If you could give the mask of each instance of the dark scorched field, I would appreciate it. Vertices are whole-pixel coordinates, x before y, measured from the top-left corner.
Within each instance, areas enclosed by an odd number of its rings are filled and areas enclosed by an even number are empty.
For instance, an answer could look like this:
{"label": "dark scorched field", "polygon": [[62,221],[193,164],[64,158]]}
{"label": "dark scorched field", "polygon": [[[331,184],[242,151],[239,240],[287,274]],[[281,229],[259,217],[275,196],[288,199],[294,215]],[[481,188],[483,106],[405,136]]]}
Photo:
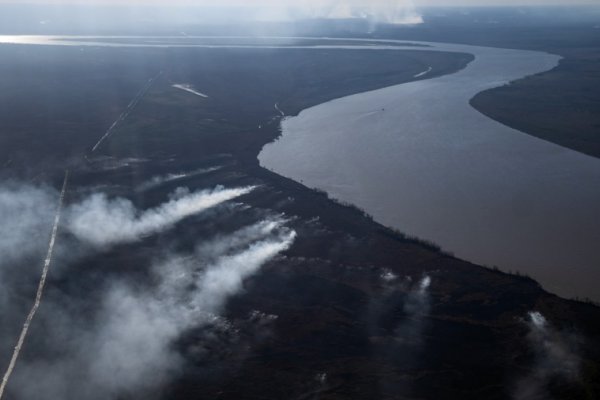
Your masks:
{"label": "dark scorched field", "polygon": [[[7,46],[0,47],[0,160],[3,181],[59,187],[65,168],[71,175],[66,204],[76,204],[94,191],[128,199],[141,211],[167,203],[178,187],[195,190],[257,186],[254,190],[209,210],[188,216],[165,230],[125,243],[88,251],[63,227],[58,239],[64,248],[52,265],[45,297],[6,394],[10,398],[96,398],[83,360],[107,357],[100,347],[81,345],[73,361],[61,353],[73,338],[65,327],[88,332],[110,286],[122,281],[144,294],[159,284],[150,266],[168,254],[192,254],[197,247],[269,219],[284,218],[286,229],[297,232],[293,244],[242,281],[242,289],[231,294],[211,324],[190,322],[168,343],[163,363],[177,366],[165,372],[158,365],[129,381],[128,359],[103,364],[112,389],[100,395],[120,399],[148,398],[177,399],[516,399],[526,389],[558,399],[600,399],[600,309],[592,305],[558,298],[542,290],[534,280],[477,266],[441,252],[435,245],[411,238],[377,224],[358,209],[331,201],[327,196],[259,167],[256,157],[262,146],[279,136],[280,112],[293,116],[304,108],[346,95],[405,82],[432,65],[431,77],[454,72],[472,60],[470,55],[418,51],[365,52],[346,50],[160,50]],[[2,341],[0,361],[6,365],[36,285],[35,274],[43,260],[31,257],[12,267],[11,280],[21,284],[11,290],[14,316],[0,316]],[[134,109],[92,153],[92,148],[150,78],[156,78]],[[144,334],[128,336],[139,350],[133,359],[151,352],[152,338],[165,327],[150,324]],[[61,376],[62,371],[77,371],[58,392],[45,391],[45,374]],[[171,87],[176,83],[190,84],[206,98]],[[577,374],[563,374],[560,365],[576,363]],[[16,278],[25,267],[33,271],[31,280]],[[31,365],[41,366],[42,375],[26,375]],[[132,320],[132,333],[148,321]],[[534,310],[547,319],[536,327]]]}

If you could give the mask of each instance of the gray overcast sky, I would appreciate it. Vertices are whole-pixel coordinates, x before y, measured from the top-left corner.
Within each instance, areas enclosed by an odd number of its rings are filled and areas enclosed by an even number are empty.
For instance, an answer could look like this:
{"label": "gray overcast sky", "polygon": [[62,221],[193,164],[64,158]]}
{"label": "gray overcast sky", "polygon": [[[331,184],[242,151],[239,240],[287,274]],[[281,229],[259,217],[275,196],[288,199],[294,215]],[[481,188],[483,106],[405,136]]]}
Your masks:
{"label": "gray overcast sky", "polygon": [[175,5],[226,6],[230,5],[285,6],[297,7],[302,6],[324,6],[333,4],[368,5],[381,4],[397,6],[408,5],[420,6],[443,5],[472,6],[501,5],[562,5],[585,4],[600,5],[600,0],[413,0],[398,0],[394,1],[384,0],[245,0],[222,0],[218,1],[210,0],[25,0],[21,1],[11,0],[0,0],[0,4],[22,4],[26,3],[45,4],[78,4],[82,5],[97,4],[101,5],[105,4],[118,5]]}
{"label": "gray overcast sky", "polygon": [[[39,15],[41,24],[69,24],[68,18],[70,10],[76,13],[72,17],[81,24],[93,25],[114,18],[100,15],[94,10],[86,14],[86,8],[76,7],[68,4],[83,6],[92,5],[119,5],[128,11],[122,15],[133,21],[151,20],[163,23],[215,23],[234,20],[239,21],[285,21],[315,18],[345,19],[350,18],[366,18],[373,23],[416,24],[424,22],[420,7],[435,6],[451,6],[536,5],[545,6],[552,5],[599,4],[600,0],[21,0],[0,0],[0,4],[22,4],[32,3],[42,5],[59,5],[60,15]],[[175,6],[203,6],[210,7],[210,11],[201,16]],[[166,6],[158,11],[160,15],[145,15],[158,10],[141,6],[145,5]],[[39,7],[41,13],[52,13],[54,9],[50,10],[43,7]],[[227,7],[244,6],[244,10],[235,10]]]}

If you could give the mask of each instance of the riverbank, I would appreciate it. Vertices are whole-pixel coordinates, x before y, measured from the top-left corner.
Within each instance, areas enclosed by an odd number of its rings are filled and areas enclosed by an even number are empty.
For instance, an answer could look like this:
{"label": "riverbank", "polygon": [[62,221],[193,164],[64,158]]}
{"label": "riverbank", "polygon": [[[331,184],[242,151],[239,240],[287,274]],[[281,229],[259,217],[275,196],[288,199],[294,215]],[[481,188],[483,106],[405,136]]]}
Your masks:
{"label": "riverbank", "polygon": [[[154,284],[151,273],[156,260],[172,252],[188,254],[203,243],[251,225],[270,215],[281,215],[298,235],[292,247],[244,282],[243,290],[230,298],[214,326],[190,328],[168,348],[185,362],[158,394],[165,399],[305,398],[311,396],[357,398],[411,397],[457,399],[510,399],[514,383],[537,371],[536,352],[529,340],[528,312],[539,311],[560,335],[575,328],[581,340],[577,355],[582,360],[579,380],[552,379],[548,384],[555,398],[578,399],[597,396],[600,358],[600,310],[592,305],[561,299],[542,290],[533,280],[475,266],[376,223],[355,207],[341,205],[298,183],[261,168],[256,157],[263,146],[278,137],[280,116],[274,103],[288,115],[337,97],[385,87],[411,79],[429,66],[451,73],[464,67],[471,56],[428,52],[389,52],[365,53],[316,51],[304,52],[263,50],[213,51],[142,51],[103,49],[91,51],[47,49],[31,51],[14,49],[12,71],[21,70],[9,84],[22,106],[34,98],[31,108],[0,110],[11,128],[2,131],[4,156],[15,160],[3,173],[49,183],[58,169],[72,165],[67,204],[96,192],[127,198],[141,211],[161,206],[179,186],[195,191],[222,185],[229,187],[257,186],[256,190],[227,206],[183,220],[172,229],[103,251],[83,254],[72,264],[60,266],[49,282],[46,307],[40,308],[40,323],[31,327],[32,341],[24,349],[22,366],[55,363],[64,344],[63,315],[85,316],[81,320],[94,319],[108,287],[125,280],[144,293]],[[104,133],[148,79],[164,71],[130,115],[91,156],[81,157]],[[156,177],[190,173],[141,192],[140,186]],[[172,87],[172,82],[191,84],[210,97],[204,98]],[[27,390],[43,398],[45,381],[28,381]],[[78,81],[56,101],[52,88]],[[85,347],[85,354],[94,359],[94,348]],[[37,82],[48,83],[42,97]],[[71,390],[77,389],[70,376],[65,377]],[[192,172],[219,167],[205,174]],[[126,337],[136,344],[135,332]],[[38,62],[46,58],[58,64]]]}
{"label": "riverbank", "polygon": [[600,229],[593,221],[600,219],[597,205],[600,201],[600,161],[535,138],[489,119],[471,107],[470,100],[484,90],[552,69],[558,64],[559,58],[548,53],[458,45],[429,43],[433,49],[475,54],[475,60],[457,73],[349,96],[303,110],[298,116],[285,119],[282,124],[282,137],[265,147],[259,156],[262,166],[314,188],[327,192],[331,197],[357,206],[374,217],[379,223],[434,242],[461,258],[485,265],[495,265],[506,271],[516,271],[533,277],[550,291],[566,297],[588,297],[598,301],[595,266],[600,262],[596,248],[600,235]]}

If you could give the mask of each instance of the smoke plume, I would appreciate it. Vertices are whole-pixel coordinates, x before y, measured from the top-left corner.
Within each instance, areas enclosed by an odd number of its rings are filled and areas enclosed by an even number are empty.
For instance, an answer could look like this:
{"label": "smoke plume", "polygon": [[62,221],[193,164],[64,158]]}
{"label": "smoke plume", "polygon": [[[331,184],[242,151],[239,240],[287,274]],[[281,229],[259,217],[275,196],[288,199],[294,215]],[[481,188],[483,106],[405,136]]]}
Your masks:
{"label": "smoke plume", "polygon": [[204,168],[189,172],[173,173],[168,174],[160,176],[156,176],[147,181],[140,184],[136,189],[138,191],[142,191],[149,190],[164,184],[174,182],[183,179],[212,172],[219,170],[222,167],[211,167],[209,168]]}
{"label": "smoke plume", "polygon": [[47,244],[56,207],[56,199],[58,195],[53,190],[46,188],[40,188],[27,185],[18,185],[14,184],[0,188],[0,215],[2,215],[2,224],[0,224],[0,271],[3,264],[8,265],[33,252],[42,254]]}
{"label": "smoke plume", "polygon": [[315,18],[338,19],[365,19],[375,23],[406,24],[418,24],[423,22],[421,15],[417,12],[413,2],[409,0],[373,0],[369,1],[359,0],[307,0],[300,2],[284,1],[273,4],[262,6],[263,19],[300,19]]}
{"label": "smoke plume", "polygon": [[409,291],[403,307],[406,314],[407,318],[396,327],[396,336],[401,341],[416,344],[421,343],[423,330],[425,321],[425,317],[430,313],[430,300],[428,290],[432,280],[429,276],[425,276]]}
{"label": "smoke plume", "polygon": [[25,293],[34,296],[34,284],[39,278],[41,271],[44,255],[50,238],[58,193],[52,189],[12,183],[5,183],[0,189],[0,213],[2,220],[0,227],[0,310],[0,337],[7,340],[0,341],[0,350],[8,349],[14,346],[16,338],[16,330],[22,323],[26,313],[23,302],[17,302],[13,301]]}
{"label": "smoke plume", "polygon": [[514,399],[519,400],[548,399],[552,398],[546,387],[552,378],[557,378],[572,381],[577,380],[579,375],[580,359],[576,350],[577,336],[556,330],[541,313],[533,311],[528,313],[527,323],[529,330],[527,339],[534,353],[534,362],[530,374],[522,378],[517,382],[514,394]]}
{"label": "smoke plume", "polygon": [[255,187],[244,187],[229,189],[218,187],[213,190],[207,190],[191,193],[186,189],[178,189],[170,201],[152,209],[141,212],[128,200],[120,198],[109,200],[105,194],[95,194],[78,204],[71,206],[67,215],[67,228],[80,239],[98,247],[110,245],[117,243],[137,241],[145,236],[164,230],[185,218],[220,204],[251,192]]}
{"label": "smoke plume", "polygon": [[[371,305],[371,312],[373,334],[378,335],[382,333],[382,325],[392,331],[395,343],[401,345],[409,345],[413,352],[420,344],[426,318],[431,308],[430,301],[429,288],[431,284],[431,278],[426,275],[415,283],[411,277],[400,280],[398,276],[388,269],[384,269],[379,276],[385,288],[381,297],[375,299]],[[391,320],[395,316],[400,305],[404,314],[401,320],[390,325]],[[402,352],[407,355],[406,351]]]}
{"label": "smoke plume", "polygon": [[22,363],[16,371],[10,388],[15,398],[59,399],[107,399],[128,396],[151,398],[160,395],[160,389],[180,371],[186,358],[174,346],[175,341],[191,329],[209,328],[215,323],[221,326],[217,331],[228,328],[217,315],[222,312],[228,299],[242,289],[244,280],[254,274],[267,262],[292,245],[296,233],[286,228],[277,217],[245,228],[228,236],[214,239],[224,241],[219,247],[219,255],[214,249],[209,257],[202,253],[204,246],[200,245],[193,255],[171,255],[156,263],[151,270],[156,283],[150,287],[142,287],[124,280],[111,283],[104,293],[99,310],[89,323],[82,324],[76,314],[69,314],[63,307],[73,299],[46,305],[49,330],[46,334],[51,338],[52,348],[57,352],[54,357],[39,357]]}

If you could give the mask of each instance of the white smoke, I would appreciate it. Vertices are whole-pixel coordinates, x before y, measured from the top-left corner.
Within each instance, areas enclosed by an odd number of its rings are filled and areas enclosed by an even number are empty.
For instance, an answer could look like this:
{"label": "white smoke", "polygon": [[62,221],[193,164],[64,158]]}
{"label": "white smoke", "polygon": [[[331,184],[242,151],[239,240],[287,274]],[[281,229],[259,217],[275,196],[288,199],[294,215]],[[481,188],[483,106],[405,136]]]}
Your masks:
{"label": "white smoke", "polygon": [[342,18],[344,14],[349,12],[352,17],[363,18],[368,19],[374,22],[394,24],[419,24],[423,22],[421,15],[417,13],[412,1],[376,1],[364,2],[360,1],[352,2],[340,1],[342,4],[341,15],[334,13],[332,17]]}
{"label": "white smoke", "polygon": [[385,269],[381,272],[380,277],[384,282],[389,283],[390,283],[398,279],[398,276],[389,269]]}
{"label": "white smoke", "polygon": [[172,173],[154,177],[149,180],[142,183],[135,189],[138,191],[143,191],[151,189],[157,187],[166,183],[174,182],[182,179],[200,175],[205,174],[219,170],[222,167],[211,167],[209,168],[204,168],[189,172]]}
{"label": "white smoke", "polygon": [[248,245],[259,238],[265,237],[281,227],[287,222],[281,215],[276,217],[265,220],[251,226],[241,229],[234,235],[220,235],[209,241],[198,245],[196,252],[198,256],[209,262],[220,255],[225,254],[233,250],[241,248]]}
{"label": "white smoke", "polygon": [[417,344],[421,342],[423,329],[424,329],[425,319],[430,312],[431,307],[430,302],[429,288],[431,283],[431,278],[425,275],[408,293],[404,305],[404,311],[408,317],[396,327],[396,337],[402,342],[411,342]]}
{"label": "white smoke", "polygon": [[229,189],[218,187],[213,190],[207,190],[191,193],[186,189],[178,189],[171,201],[152,209],[141,212],[128,200],[120,198],[109,200],[105,194],[95,194],[78,204],[71,206],[67,212],[67,228],[80,239],[98,247],[124,242],[131,242],[139,240],[145,236],[164,230],[185,218],[253,191],[254,187],[244,187]]}
{"label": "white smoke", "polygon": [[514,394],[514,399],[519,400],[544,399],[551,399],[546,387],[552,378],[559,378],[571,381],[577,380],[579,376],[580,360],[576,350],[578,338],[574,335],[558,331],[550,324],[542,314],[536,311],[528,312],[528,318],[526,322],[529,328],[527,339],[535,354],[534,362],[530,374],[522,378],[517,382]]}
{"label": "white smoke", "polygon": [[370,312],[372,320],[371,324],[372,334],[378,336],[390,329],[381,330],[381,325],[386,326],[390,318],[395,318],[399,304],[401,304],[404,315],[393,327],[393,333],[394,343],[401,345],[409,345],[410,352],[403,348],[402,353],[407,356],[416,350],[421,342],[425,321],[431,310],[429,288],[431,284],[431,279],[427,274],[415,283],[412,278],[408,277],[401,279],[389,269],[383,269],[379,276],[384,289],[381,296],[373,299]]}
{"label": "white smoke", "polygon": [[0,227],[0,349],[3,353],[14,346],[16,338],[16,330],[21,326],[26,314],[24,307],[29,306],[22,301],[14,301],[25,293],[34,295],[34,284],[38,279],[41,272],[44,256],[51,234],[54,215],[56,211],[58,194],[54,189],[14,183],[5,183],[0,188],[0,215],[2,219]]}
{"label": "white smoke", "polygon": [[406,24],[419,24],[423,22],[422,16],[418,13],[412,0],[305,0],[301,1],[284,0],[276,2],[251,2],[240,3],[230,2],[221,5],[241,6],[255,11],[248,13],[262,20],[276,20],[321,19],[365,19],[375,23]]}
{"label": "white smoke", "polygon": [[[431,298],[430,291],[431,279],[427,274],[416,281],[410,277],[401,278],[389,269],[383,269],[379,276],[379,282],[383,290],[380,296],[375,297],[370,303],[369,322],[370,336],[378,339],[372,343],[379,357],[389,360],[395,365],[401,366],[402,370],[412,370],[420,361],[421,353],[425,344],[426,331],[428,326],[428,320],[431,310]],[[400,382],[396,376],[384,375],[379,378],[379,388],[382,398],[395,398],[399,396],[410,397],[411,387],[407,382]]]}
{"label": "white smoke", "polygon": [[223,299],[237,292],[240,288],[244,279],[257,272],[258,268],[265,262],[280,252],[288,248],[295,238],[295,233],[292,232],[284,236],[282,240],[274,241],[270,240],[264,241],[251,245],[248,250],[238,254],[224,257],[215,265],[211,268],[207,270],[198,283],[199,291],[202,295],[198,296],[194,299],[194,305],[198,308],[207,308],[213,312],[218,312],[224,303]]}
{"label": "white smoke", "polygon": [[47,244],[52,226],[58,194],[54,190],[26,185],[8,185],[0,189],[0,213],[2,220],[0,227],[0,270],[4,264],[8,265],[34,252],[38,253],[44,250]]}
{"label": "white smoke", "polygon": [[[107,291],[101,304],[101,310],[89,326],[79,326],[76,317],[64,318],[65,311],[54,311],[51,316],[57,348],[63,353],[58,359],[24,362],[19,367],[12,383],[12,391],[16,398],[57,399],[108,399],[131,395],[148,398],[160,395],[160,390],[181,367],[184,360],[181,354],[174,349],[174,342],[190,329],[196,329],[223,321],[218,316],[229,298],[241,290],[245,279],[256,273],[264,264],[292,245],[296,234],[279,223],[273,224],[265,221],[227,236],[226,243],[235,243],[235,249],[226,244],[219,247],[224,253],[219,256],[212,254],[214,262],[203,263],[207,257],[200,253],[202,245],[193,256],[172,256],[154,265],[153,273],[158,283],[151,288],[143,289],[124,282],[115,283]],[[237,244],[248,241],[252,231],[256,234],[253,241],[240,249]]]}

